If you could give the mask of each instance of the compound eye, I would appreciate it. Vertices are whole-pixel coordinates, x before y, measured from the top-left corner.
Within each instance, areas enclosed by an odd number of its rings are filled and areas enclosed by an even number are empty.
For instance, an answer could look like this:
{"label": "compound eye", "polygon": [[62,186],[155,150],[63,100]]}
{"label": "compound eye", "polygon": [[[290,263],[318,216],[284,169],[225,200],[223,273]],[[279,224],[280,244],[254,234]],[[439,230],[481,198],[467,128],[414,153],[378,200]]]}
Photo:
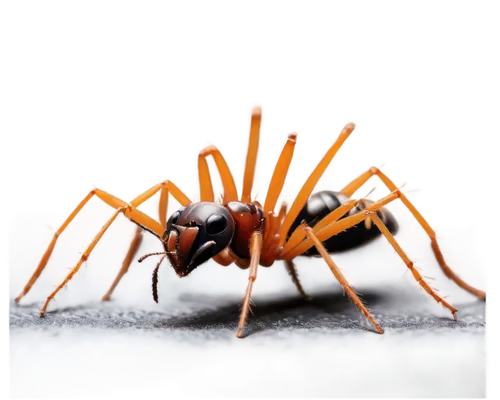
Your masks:
{"label": "compound eye", "polygon": [[171,224],[175,224],[177,221],[181,213],[179,212],[181,211],[176,211],[170,218],[170,220]]}
{"label": "compound eye", "polygon": [[181,214],[181,210],[177,210],[179,211],[174,212],[170,217],[167,223],[167,227],[171,227],[174,223],[175,225],[178,219]]}
{"label": "compound eye", "polygon": [[210,216],[207,221],[207,233],[210,235],[216,235],[221,233],[226,229],[228,225],[227,220],[223,215],[216,214]]}

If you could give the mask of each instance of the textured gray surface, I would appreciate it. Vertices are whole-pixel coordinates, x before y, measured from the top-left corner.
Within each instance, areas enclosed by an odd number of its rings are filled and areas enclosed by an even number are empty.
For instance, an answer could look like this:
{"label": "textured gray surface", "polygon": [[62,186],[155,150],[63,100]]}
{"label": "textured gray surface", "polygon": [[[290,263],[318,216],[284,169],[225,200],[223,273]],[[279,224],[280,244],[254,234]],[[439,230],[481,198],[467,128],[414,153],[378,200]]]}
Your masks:
{"label": "textured gray surface", "polygon": [[[418,265],[426,266],[425,272],[460,310],[454,322],[449,313],[422,293],[411,280],[408,272],[383,241],[377,241],[361,250],[337,256],[361,297],[386,331],[385,337],[375,334],[362,315],[344,295],[322,262],[316,259],[299,260],[298,264],[303,284],[315,300],[307,302],[299,297],[281,265],[260,270],[253,300],[255,305],[243,341],[235,338],[240,302],[246,283],[246,272],[231,267],[224,269],[215,265],[202,266],[188,279],[178,279],[166,262],[160,271],[160,304],[156,305],[150,297],[149,279],[154,261],[134,265],[111,303],[103,304],[98,301],[116,270],[131,224],[122,218],[88,259],[87,273],[81,272],[58,296],[43,320],[38,317],[41,302],[74,260],[75,254],[69,255],[72,244],[80,242],[72,232],[58,246],[46,273],[21,306],[9,306],[10,397],[44,397],[99,391],[104,392],[170,382],[189,375],[204,366],[244,359],[260,361],[264,367],[276,359],[290,366],[290,376],[254,396],[277,397],[281,393],[291,396],[336,397],[474,399],[485,397],[487,373],[487,323],[486,304],[476,301],[444,279],[437,271],[428,250],[428,243],[419,236],[407,236],[407,248]],[[19,223],[9,236],[9,293],[13,298],[30,268],[47,224],[33,225],[32,221]],[[146,233],[139,254],[159,248],[155,238]],[[207,394],[228,394],[223,381],[210,383]]]}

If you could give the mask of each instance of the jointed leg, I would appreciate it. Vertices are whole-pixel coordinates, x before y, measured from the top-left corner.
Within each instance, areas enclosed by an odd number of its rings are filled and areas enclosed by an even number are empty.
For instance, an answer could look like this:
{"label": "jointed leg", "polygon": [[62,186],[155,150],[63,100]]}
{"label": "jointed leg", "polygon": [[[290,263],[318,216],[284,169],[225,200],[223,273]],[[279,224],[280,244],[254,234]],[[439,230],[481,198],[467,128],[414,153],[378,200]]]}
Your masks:
{"label": "jointed leg", "polygon": [[[363,221],[368,217],[375,221],[373,215],[378,210],[401,196],[401,192],[397,190],[392,193],[357,213],[332,223],[329,225],[317,231],[308,227],[304,228],[306,229],[314,234],[316,239],[320,242],[324,242],[334,235],[351,227]],[[311,240],[305,240],[285,254],[280,254],[280,259],[291,259],[303,253],[317,243]],[[427,292],[435,299],[449,309],[454,317],[457,310],[446,302],[434,292],[432,290]],[[418,280],[420,275],[416,275],[418,271],[409,267],[417,281],[427,290],[427,288]],[[392,239],[391,244],[396,243],[391,234]]]}
{"label": "jointed leg", "polygon": [[[430,237],[432,248],[438,264],[446,277],[468,293],[481,299],[486,298],[486,288],[480,289],[471,285],[448,265],[439,246],[439,241],[435,231],[432,227],[431,223],[425,217],[415,206],[409,198],[414,193],[414,189],[404,190],[400,189],[390,176],[379,167],[375,166],[371,166],[354,177],[338,191],[347,198],[352,198],[374,178],[387,189],[392,193],[383,197],[383,199],[388,199],[390,195],[398,194],[395,200],[399,200],[401,204],[411,215]],[[305,241],[299,245],[292,249],[291,245],[286,244],[282,254],[286,254],[285,258],[290,259],[290,254],[295,254],[295,256],[301,254],[312,246],[309,242],[306,246]],[[330,231],[324,230],[323,241],[339,232],[338,228],[343,225],[335,225],[333,222],[330,226]],[[320,221],[314,228],[316,233],[324,222]],[[331,223],[333,219],[330,214],[324,220],[328,219]],[[341,220],[345,223],[350,217]],[[371,211],[377,210],[381,207],[377,207]],[[379,202],[375,202],[368,209]]]}
{"label": "jointed leg", "polygon": [[[340,219],[325,226],[320,229],[317,227],[323,225],[322,220],[319,221],[313,229],[313,231],[320,241],[323,242],[340,232],[345,230],[365,220],[369,211],[376,211],[398,198],[402,194],[398,189],[392,193],[378,201],[368,206],[367,208],[347,217]],[[311,241],[306,239],[301,242],[290,250],[283,251],[278,255],[277,259],[292,259],[304,253],[315,244]],[[333,212],[325,216],[325,219],[330,217]]]}
{"label": "jointed leg", "polygon": [[[402,205],[428,234],[431,241],[432,248],[438,264],[445,276],[462,289],[472,295],[481,299],[486,298],[486,288],[479,289],[471,285],[462,277],[455,272],[446,262],[439,246],[439,242],[436,233],[428,219],[417,209],[408,196],[411,190],[402,191],[399,199]],[[375,178],[390,191],[394,191],[399,188],[389,175],[384,172],[381,168],[372,166],[359,174],[341,188],[340,191],[344,196],[354,196],[366,183]]]}
{"label": "jointed leg", "polygon": [[250,247],[251,257],[249,269],[250,273],[248,287],[243,301],[243,305],[241,313],[236,336],[242,339],[243,335],[243,330],[245,326],[249,310],[250,305],[251,293],[253,283],[256,279],[260,256],[262,249],[262,234],[258,231],[253,233],[250,243]]}
{"label": "jointed leg", "polygon": [[[83,254],[78,262],[66,278],[47,299],[41,311],[40,316],[43,316],[49,303],[63,286],[76,274],[83,262],[87,260],[90,254],[97,243],[102,237],[105,232],[120,213],[124,213],[128,218],[137,223],[143,228],[148,230],[159,237],[163,234],[164,227],[148,216],[135,208],[148,199],[160,190],[164,191],[167,195],[162,197],[168,198],[168,188],[172,189],[172,194],[181,202],[189,203],[190,201],[177,187],[168,181],[155,186],[136,198],[129,204],[103,191],[96,189],[93,192],[100,198],[110,205],[118,209],[103,227]],[[122,267],[118,275],[109,291],[104,297],[109,297],[121,278],[127,271],[133,256],[139,246],[141,238],[139,230],[137,230]],[[81,209],[80,204],[77,208],[77,212]],[[177,195],[180,192],[182,196]]]}
{"label": "jointed leg", "polygon": [[169,192],[183,207],[191,203],[191,201],[183,192],[179,190],[177,186],[168,180],[162,184],[161,189],[159,207],[159,216],[160,222],[165,230],[166,228],[166,224],[167,218],[166,218],[168,206],[168,202]]}
{"label": "jointed leg", "polygon": [[[447,263],[439,246],[439,242],[436,233],[428,219],[418,210],[408,197],[408,191],[404,191],[401,195],[400,199],[402,207],[406,208],[411,215],[427,233],[431,241],[433,251],[439,266],[446,277],[468,293],[481,299],[486,298],[486,288],[479,289],[471,285],[462,277],[455,272]],[[372,166],[359,174],[341,188],[340,191],[344,196],[354,196],[366,183],[375,178],[390,191],[395,191],[398,187],[391,177],[378,167]]]}
{"label": "jointed leg", "polygon": [[[141,241],[142,235],[142,229],[136,226],[121,265],[115,277],[101,299],[101,301],[109,301],[111,297],[122,280],[129,271],[132,264],[134,255]],[[155,213],[154,218],[160,222],[165,230],[167,222],[167,214],[169,198],[169,191],[177,192],[173,199],[179,199],[184,203],[181,205],[186,205],[189,198],[183,190],[173,182],[170,180],[166,184],[160,185],[160,189],[156,201]],[[133,197],[129,202],[138,207],[142,206],[145,198],[144,195],[141,199],[140,194]],[[151,192],[148,197],[152,197]]]}
{"label": "jointed leg", "polygon": [[294,265],[292,261],[293,260],[285,260],[285,265],[288,272],[292,279],[292,280],[302,297],[307,300],[311,300],[313,298],[312,297],[306,294],[300,282]]}
{"label": "jointed leg", "polygon": [[159,222],[165,231],[167,219],[166,218],[168,206],[168,198],[170,193],[183,207],[191,203],[191,200],[172,182],[168,180],[154,186],[135,198],[130,204],[136,208],[161,190],[159,205]]}
{"label": "jointed leg", "polygon": [[317,183],[339,149],[355,128],[354,124],[350,123],[344,127],[336,141],[330,148],[306,181],[293,203],[288,214],[285,218],[280,229],[280,241],[279,245],[281,246],[285,243],[288,232],[293,222],[296,218],[307,201]]}
{"label": "jointed leg", "polygon": [[[314,226],[313,230],[315,233],[327,226],[338,220],[352,209],[358,205],[358,201],[352,199],[347,201],[339,207],[334,210],[322,219]],[[295,229],[283,248],[281,253],[285,254],[292,250],[296,246],[302,242],[306,236],[304,228],[306,224],[302,223]]]}
{"label": "jointed leg", "polygon": [[[403,193],[401,197],[401,205],[407,209],[410,213],[425,230],[430,238],[435,257],[445,276],[468,293],[481,299],[485,299],[487,294],[486,287],[481,290],[471,285],[462,277],[455,272],[446,262],[439,246],[439,242],[436,233],[428,219],[420,212],[416,208],[409,198]],[[376,175],[380,183],[390,190],[393,190],[398,187],[389,176],[377,168]]]}
{"label": "jointed leg", "polygon": [[251,191],[253,184],[254,174],[258,151],[259,140],[261,120],[261,107],[255,107],[252,113],[249,142],[247,154],[242,193],[242,197],[241,201],[245,203],[251,202]]}
{"label": "jointed leg", "polygon": [[79,269],[82,264],[87,260],[89,255],[97,243],[102,237],[111,224],[116,218],[120,213],[124,213],[128,206],[119,208],[115,211],[113,215],[108,221],[101,229],[89,246],[82,255],[80,259],[76,265],[71,271],[61,284],[49,295],[40,313],[40,317],[43,317],[49,303],[55,296],[66,284],[76,273]]}
{"label": "jointed leg", "polygon": [[135,234],[125,258],[122,264],[122,266],[119,272],[107,293],[103,296],[102,301],[109,301],[112,294],[118,284],[122,278],[127,272],[140,245],[142,241],[142,236],[143,230],[141,227],[137,227]]}
{"label": "jointed leg", "polygon": [[53,252],[58,239],[89,203],[96,197],[108,205],[116,209],[120,208],[124,208],[124,215],[157,235],[161,237],[164,231],[164,224],[150,215],[139,207],[158,194],[162,189],[167,188],[172,196],[180,203],[184,205],[189,204],[189,196],[173,182],[169,179],[165,179],[148,188],[135,196],[128,202],[122,198],[100,187],[94,187],[83,197],[57,228],[53,235],[51,240],[35,269],[24,286],[14,300],[19,303],[24,296],[29,292],[44,270],[48,263]]}
{"label": "jointed leg", "polygon": [[454,318],[456,321],[456,313],[458,310],[453,307],[440,297],[435,292],[428,284],[428,283],[424,281],[422,276],[414,266],[413,263],[399,245],[391,233],[382,221],[377,215],[375,211],[369,214],[371,219],[386,238],[401,258],[405,263],[411,272],[416,281],[423,287],[425,291],[435,299],[438,303],[442,303],[444,307],[448,308],[451,311]]}
{"label": "jointed leg", "polygon": [[314,244],[320,254],[324,259],[343,288],[362,312],[365,316],[375,327],[375,328],[379,334],[385,333],[378,323],[369,312],[356,294],[331,258],[323,244],[318,239],[314,233],[312,227],[304,227],[306,234],[309,238]]}
{"label": "jointed leg", "polygon": [[206,159],[208,156],[212,155],[221,178],[224,190],[223,203],[225,204],[230,201],[238,201],[238,195],[234,179],[230,170],[224,158],[219,150],[214,146],[208,146],[199,153],[198,160],[200,190],[201,200],[213,202],[214,200],[214,196],[212,183]]}
{"label": "jointed leg", "polygon": [[[375,169],[369,168],[354,177],[347,183],[338,190],[347,200],[346,202],[323,218],[314,227],[316,233],[320,229],[325,227],[333,223],[341,218],[359,204],[359,199],[353,197],[371,181],[375,175]],[[305,232],[299,225],[295,230],[285,244],[282,250],[282,254],[287,254],[293,249],[295,254],[300,254],[296,248],[305,238]],[[312,247],[311,243],[308,248]]]}
{"label": "jointed leg", "polygon": [[278,233],[280,227],[281,221],[281,214],[277,215],[272,211],[268,211],[265,217],[263,228],[263,250],[261,254],[260,261],[260,265],[268,267],[272,265],[276,259],[275,254],[278,247],[279,238]]}

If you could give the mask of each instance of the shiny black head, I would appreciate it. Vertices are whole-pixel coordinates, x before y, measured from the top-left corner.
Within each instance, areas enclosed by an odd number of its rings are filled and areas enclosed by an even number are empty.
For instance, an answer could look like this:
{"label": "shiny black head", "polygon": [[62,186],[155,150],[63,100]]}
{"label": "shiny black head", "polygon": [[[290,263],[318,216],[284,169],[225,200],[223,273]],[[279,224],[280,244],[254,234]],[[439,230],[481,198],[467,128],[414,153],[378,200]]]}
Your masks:
{"label": "shiny black head", "polygon": [[178,276],[182,277],[186,276],[198,266],[216,255],[229,245],[234,234],[234,220],[226,208],[221,205],[210,202],[199,202],[190,204],[173,213],[167,223],[167,227],[162,239],[168,257]]}

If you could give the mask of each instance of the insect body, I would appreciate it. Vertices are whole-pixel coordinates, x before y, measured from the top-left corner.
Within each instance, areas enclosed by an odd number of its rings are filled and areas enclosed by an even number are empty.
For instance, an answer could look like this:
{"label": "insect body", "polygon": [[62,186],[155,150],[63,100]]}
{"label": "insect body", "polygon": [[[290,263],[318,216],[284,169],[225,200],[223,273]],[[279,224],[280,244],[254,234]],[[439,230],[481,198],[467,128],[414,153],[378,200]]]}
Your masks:
{"label": "insect body", "polygon": [[[423,278],[393,236],[397,232],[398,224],[385,206],[399,198],[416,219],[428,235],[436,258],[445,275],[465,290],[482,299],[486,296],[484,292],[472,287],[458,277],[447,265],[437,243],[435,233],[424,218],[388,177],[375,167],[368,169],[339,192],[325,191],[312,194],[315,186],[337,152],[354,129],[353,123],[347,125],[311,174],[288,210],[284,203],[275,214],[276,204],[285,182],[296,141],[296,133],[290,134],[276,165],[263,206],[250,198],[257,155],[262,111],[257,107],[252,116],[242,196],[238,196],[233,176],[222,155],[216,147],[210,146],[199,153],[198,164],[201,202],[194,203],[174,184],[168,180],[156,185],[128,203],[99,189],[92,190],[76,208],[55,234],[38,267],[23,291],[16,299],[17,302],[28,292],[45,267],[59,236],[88,201],[95,195],[115,209],[115,213],[102,228],[66,278],[47,299],[40,313],[42,317],[49,303],[57,293],[75,274],[120,212],[139,226],[118,275],[103,300],[108,300],[119,281],[127,271],[140,245],[143,231],[148,231],[161,241],[164,251],[145,255],[139,261],[153,255],[163,255],[153,273],[153,299],[157,301],[158,268],[166,256],[179,277],[185,277],[209,259],[226,266],[234,263],[240,268],[249,270],[249,280],[236,336],[242,337],[248,314],[252,289],[259,265],[268,267],[278,260],[283,260],[299,292],[306,296],[296,274],[293,259],[298,256],[321,255],[336,278],[361,311],[373,324],[378,333],[384,333],[382,329],[360,300],[330,256],[331,252],[350,249],[366,242],[381,234],[388,240],[421,287],[439,303],[448,308],[455,319],[457,310],[437,294]],[[375,174],[392,193],[376,202],[351,199],[352,195]],[[209,155],[213,157],[222,181],[224,193],[221,203],[216,203],[210,174],[206,159]],[[160,191],[159,222],[139,210],[137,207]],[[183,206],[166,219],[168,200],[171,194]]]}
{"label": "insect body", "polygon": [[[261,231],[264,235],[264,212],[260,204],[231,201],[225,206],[210,202],[193,203],[175,212],[167,222],[167,229],[163,235],[163,242],[166,254],[179,277],[185,277],[201,264],[217,255],[226,248],[234,262],[245,265],[245,259],[250,259],[250,254],[248,244],[254,231]],[[303,221],[312,228],[319,221],[345,203],[348,199],[342,194],[329,191],[322,191],[311,196],[291,226],[293,232]],[[380,232],[375,225],[362,222],[324,241],[323,244],[329,252],[333,252],[351,249],[375,238]],[[377,213],[393,235],[397,232],[398,225],[392,214],[385,209],[380,209]],[[302,255],[313,255],[318,254],[317,250],[313,246]],[[348,215],[352,215],[363,209],[358,202],[358,206],[350,210]]]}
{"label": "insect body", "polygon": [[[304,221],[308,226],[313,227],[323,218],[346,202],[348,198],[340,192],[326,191],[322,191],[312,195],[307,202],[291,226],[291,231],[295,230]],[[365,243],[380,235],[380,230],[373,224],[368,223],[364,222],[360,223],[337,234],[324,241],[323,244],[329,252],[337,252],[352,249]],[[383,208],[377,211],[377,214],[393,235],[397,233],[398,225],[395,219],[387,209]],[[367,200],[358,201],[358,205],[350,210],[348,215],[352,215],[364,209],[366,205],[371,203]],[[314,246],[304,253],[304,255],[318,254],[317,250]]]}
{"label": "insect body", "polygon": [[163,244],[171,264],[179,277],[186,276],[203,263],[220,253],[223,249],[232,244],[232,240],[235,232],[235,223],[227,208],[211,202],[202,202],[191,204],[174,213],[170,218],[167,224],[167,229],[164,234],[165,240]]}

